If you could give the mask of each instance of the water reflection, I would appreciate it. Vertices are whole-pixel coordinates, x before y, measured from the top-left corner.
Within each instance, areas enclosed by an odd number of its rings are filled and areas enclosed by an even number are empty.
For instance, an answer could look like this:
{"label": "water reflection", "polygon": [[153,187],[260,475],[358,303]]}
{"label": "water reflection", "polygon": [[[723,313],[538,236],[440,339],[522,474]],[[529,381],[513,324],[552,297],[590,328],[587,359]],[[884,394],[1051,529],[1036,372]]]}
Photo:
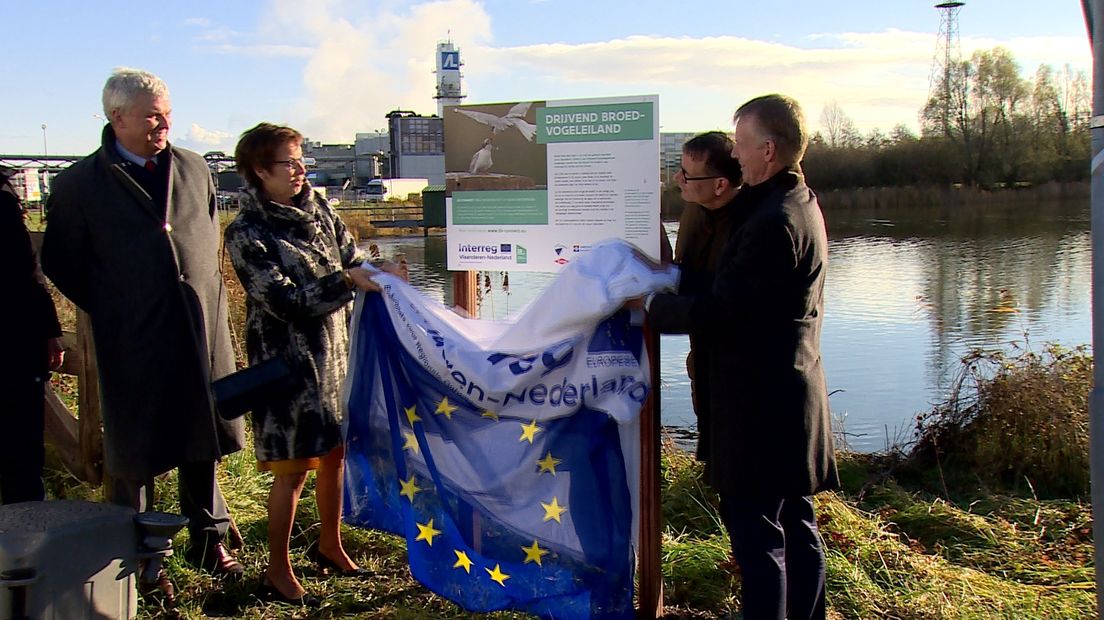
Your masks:
{"label": "water reflection", "polygon": [[959,358],[972,348],[1036,349],[1049,340],[1073,346],[1091,341],[1090,295],[1091,259],[1088,203],[1030,207],[980,206],[951,209],[912,209],[829,212],[830,267],[826,289],[826,315],[823,347],[830,388],[845,390],[832,397],[832,405],[854,449],[871,450],[884,448],[887,441],[909,439],[915,415],[943,397],[959,366]]}
{"label": "water reflection", "polygon": [[[828,212],[830,266],[825,287],[826,311],[822,345],[833,411],[851,449],[876,451],[910,436],[914,416],[942,397],[962,355],[973,348],[1037,348],[1050,340],[1073,346],[1091,342],[1090,294],[1091,256],[1088,201],[1075,204],[1054,204],[1043,207],[972,207],[945,209],[832,210]],[[395,252],[406,252],[414,285],[436,300],[451,300],[451,276],[445,269],[444,237],[375,239],[385,257]],[[684,366],[688,344],[684,336],[663,336],[661,346],[662,413],[664,425],[692,432],[696,428]],[[504,289],[502,272],[481,273],[482,318],[513,317],[550,282],[551,274],[510,272],[508,289]],[[485,279],[490,279],[491,291],[482,290]],[[667,225],[673,241],[677,226]]]}

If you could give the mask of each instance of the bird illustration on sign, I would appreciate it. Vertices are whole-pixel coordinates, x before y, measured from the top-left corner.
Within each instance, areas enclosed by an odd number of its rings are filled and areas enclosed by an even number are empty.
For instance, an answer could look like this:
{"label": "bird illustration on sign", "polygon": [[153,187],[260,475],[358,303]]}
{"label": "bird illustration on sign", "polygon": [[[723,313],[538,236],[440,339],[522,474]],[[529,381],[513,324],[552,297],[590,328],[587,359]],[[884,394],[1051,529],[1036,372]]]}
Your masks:
{"label": "bird illustration on sign", "polygon": [[468,172],[472,174],[477,174],[488,171],[493,164],[492,154],[493,146],[492,140],[488,138],[484,140],[481,148],[474,153],[471,159]]}
{"label": "bird illustration on sign", "polygon": [[472,110],[454,108],[454,112],[464,115],[482,124],[487,125],[492,128],[492,135],[506,131],[512,127],[518,130],[529,142],[533,142],[536,132],[536,126],[524,118],[533,102],[523,102],[516,104],[503,116]]}

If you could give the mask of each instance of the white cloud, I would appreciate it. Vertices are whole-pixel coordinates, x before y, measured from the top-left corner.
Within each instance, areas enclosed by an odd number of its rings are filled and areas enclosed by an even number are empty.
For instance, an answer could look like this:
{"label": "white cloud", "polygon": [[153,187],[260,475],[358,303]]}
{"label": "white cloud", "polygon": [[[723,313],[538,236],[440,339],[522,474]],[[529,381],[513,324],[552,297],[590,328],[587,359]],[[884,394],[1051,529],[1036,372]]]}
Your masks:
{"label": "white cloud", "polygon": [[[611,95],[639,92],[659,92],[663,130],[695,130],[727,126],[736,105],[753,96],[770,92],[788,93],[802,103],[811,124],[815,125],[825,104],[835,99],[860,130],[889,129],[900,122],[916,127],[917,115],[927,97],[934,44],[934,34],[891,30],[883,32],[826,34],[811,36],[799,46],[733,36],[694,38],[639,36],[585,44],[554,43],[503,48],[485,47],[466,50],[472,83],[487,87],[495,79],[525,75],[529,83],[555,84],[556,92],[494,96],[490,100],[526,99],[550,93],[560,97]],[[1069,37],[1033,37],[1003,41],[963,39],[963,54],[1004,44],[1020,62],[1026,78],[1041,61],[1059,67],[1068,58],[1084,60],[1077,68],[1085,68],[1090,60],[1084,41]]]}
{"label": "white cloud", "polygon": [[[493,44],[492,18],[479,0],[432,0],[413,3],[318,0],[305,12],[301,0],[271,0],[254,33],[235,33],[207,24],[200,40],[209,50],[229,54],[304,59],[300,80],[289,80],[287,91],[295,102],[287,114],[295,126],[315,141],[348,142],[356,132],[385,127],[385,113],[397,109],[434,114],[434,45],[448,35],[463,49],[465,90],[471,103],[659,93],[663,131],[728,129],[733,109],[748,98],[768,92],[785,92],[801,102],[814,128],[826,103],[836,101],[862,132],[877,128],[887,131],[900,122],[916,128],[918,112],[927,98],[935,34],[892,29],[880,32],[815,34],[793,44],[734,36],[702,37],[632,36],[606,41],[573,44],[553,43],[506,47]],[[1040,63],[1086,69],[1091,60],[1085,39],[1077,37],[1024,37],[1006,40],[962,38],[963,55],[1000,45],[1010,49],[1028,78]]]}
{"label": "white cloud", "polygon": [[206,18],[200,18],[186,18],[183,23],[188,26],[196,26],[205,28],[211,26],[211,21]]}
{"label": "white cloud", "polygon": [[962,54],[967,59],[973,51],[990,49],[999,45],[1010,50],[1024,74],[1033,74],[1039,64],[1048,64],[1057,69],[1068,62],[1074,70],[1083,69],[1091,76],[1092,55],[1089,41],[1087,37],[1019,37],[1007,40],[998,40],[990,38],[963,38],[962,43]]}
{"label": "white cloud", "polygon": [[228,152],[232,151],[235,143],[234,134],[222,131],[205,129],[196,123],[192,123],[189,128],[186,138],[182,141],[184,146],[200,151],[221,150]]}
{"label": "white cloud", "polygon": [[603,42],[570,45],[561,43],[473,50],[469,57],[470,67],[493,68],[496,77],[524,75],[536,81],[567,86],[564,96],[611,95],[638,92],[657,92],[660,96],[661,121],[665,130],[694,130],[727,125],[735,106],[754,95],[779,91],[799,99],[813,119],[824,103],[835,98],[859,126],[891,126],[899,122],[913,122],[926,92],[932,36],[924,34],[895,32],[869,36],[859,35],[817,36],[809,48],[733,36],[696,38],[635,36]]}
{"label": "white cloud", "polygon": [[[259,44],[251,45],[219,44],[206,48],[211,51],[224,54],[237,54],[262,57],[290,57],[309,58],[315,50],[311,47],[276,44]],[[214,33],[209,33],[210,37],[221,36]]]}
{"label": "white cloud", "polygon": [[490,18],[481,4],[473,0],[439,0],[406,6],[385,4],[369,10],[334,1],[312,4],[310,12],[297,0],[274,0],[258,29],[259,39],[267,41],[280,40],[302,52],[307,59],[302,78],[302,95],[295,113],[297,128],[312,140],[349,142],[357,131],[368,131],[386,126],[385,113],[397,109],[412,110],[425,114],[437,113],[431,96],[435,85],[433,49],[449,32],[454,40],[474,45],[486,43],[490,35]]}

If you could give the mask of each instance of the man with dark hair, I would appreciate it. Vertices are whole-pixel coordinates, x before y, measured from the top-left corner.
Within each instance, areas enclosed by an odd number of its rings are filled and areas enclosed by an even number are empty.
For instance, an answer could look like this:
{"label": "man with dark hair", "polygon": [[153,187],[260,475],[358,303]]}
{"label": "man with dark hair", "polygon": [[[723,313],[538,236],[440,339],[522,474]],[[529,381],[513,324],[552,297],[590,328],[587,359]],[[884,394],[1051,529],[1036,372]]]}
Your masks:
{"label": "man with dark hair", "polygon": [[697,328],[710,335],[708,356],[696,356],[698,381],[707,386],[700,415],[708,421],[708,433],[700,435],[699,456],[705,463],[707,481],[721,496],[721,517],[730,535],[733,553],[741,568],[743,614],[748,620],[825,618],[823,546],[816,523],[812,495],[838,486],[827,394],[819,346],[823,308],[823,286],[827,262],[827,239],[822,214],[814,194],[804,183],[799,164],[808,140],[799,104],[784,95],[766,95],[743,104],[735,114],[733,155],[739,160],[745,184],[730,203],[735,212],[731,233],[712,274],[683,269],[678,294],[651,295],[644,300],[652,326],[664,333],[684,333]]}
{"label": "man with dark hair", "polygon": [[[684,269],[701,272],[714,272],[722,249],[729,235],[735,210],[730,205],[742,182],[739,162],[732,157],[732,140],[721,131],[711,131],[694,136],[683,145],[681,167],[675,177],[686,205],[681,216],[674,252],[674,262]],[[708,359],[709,334],[698,330],[689,332],[690,348],[686,359],[687,373],[691,383],[692,404],[697,420],[699,436],[709,436],[709,418],[700,414],[708,401],[708,383],[696,379],[695,358]],[[682,290],[683,295],[704,291]]]}
{"label": "man with dark hair", "polygon": [[675,177],[686,205],[680,218],[680,225],[674,254],[675,262],[681,264],[689,259],[691,268],[700,269],[716,262],[727,235],[730,209],[726,208],[741,184],[741,172],[739,163],[731,154],[733,144],[730,138],[720,131],[711,131],[694,136],[683,145],[682,165]]}
{"label": "man with dark hair", "polygon": [[[116,69],[104,85],[103,106],[110,123],[104,128],[101,148],[57,176],[48,205],[49,218],[42,253],[43,269],[62,293],[89,314],[96,350],[102,398],[106,472],[112,480],[110,501],[144,511],[152,506],[154,477],[177,467],[181,513],[189,519],[190,545],[185,558],[215,575],[238,578],[244,569],[221,544],[231,518],[215,477],[219,458],[240,449],[244,440],[241,420],[227,421],[216,415],[209,383],[235,369],[227,317],[227,300],[219,260],[220,229],[211,174],[202,156],[168,144],[172,108],[167,87],[156,75],[132,69]],[[173,588],[163,573],[155,584],[171,603]]]}
{"label": "man with dark hair", "polygon": [[44,389],[51,370],[57,370],[62,363],[61,329],[52,299],[39,273],[30,237],[25,226],[23,209],[6,169],[0,169],[0,288],[9,296],[2,313],[3,337],[7,371],[0,373],[0,391],[4,396],[0,419],[4,429],[0,443],[0,504],[45,500],[45,491],[42,476],[44,461]]}

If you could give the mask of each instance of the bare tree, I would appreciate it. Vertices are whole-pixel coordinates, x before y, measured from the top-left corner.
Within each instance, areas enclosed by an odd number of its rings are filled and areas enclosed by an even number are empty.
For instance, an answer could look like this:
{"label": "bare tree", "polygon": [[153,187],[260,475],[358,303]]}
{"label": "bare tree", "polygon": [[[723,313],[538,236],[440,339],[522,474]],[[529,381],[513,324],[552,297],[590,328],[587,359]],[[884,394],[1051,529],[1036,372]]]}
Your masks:
{"label": "bare tree", "polygon": [[845,113],[837,101],[833,100],[825,105],[821,113],[820,122],[824,129],[824,138],[827,145],[831,148],[855,147],[861,141],[861,136],[856,129],[853,122]]}

